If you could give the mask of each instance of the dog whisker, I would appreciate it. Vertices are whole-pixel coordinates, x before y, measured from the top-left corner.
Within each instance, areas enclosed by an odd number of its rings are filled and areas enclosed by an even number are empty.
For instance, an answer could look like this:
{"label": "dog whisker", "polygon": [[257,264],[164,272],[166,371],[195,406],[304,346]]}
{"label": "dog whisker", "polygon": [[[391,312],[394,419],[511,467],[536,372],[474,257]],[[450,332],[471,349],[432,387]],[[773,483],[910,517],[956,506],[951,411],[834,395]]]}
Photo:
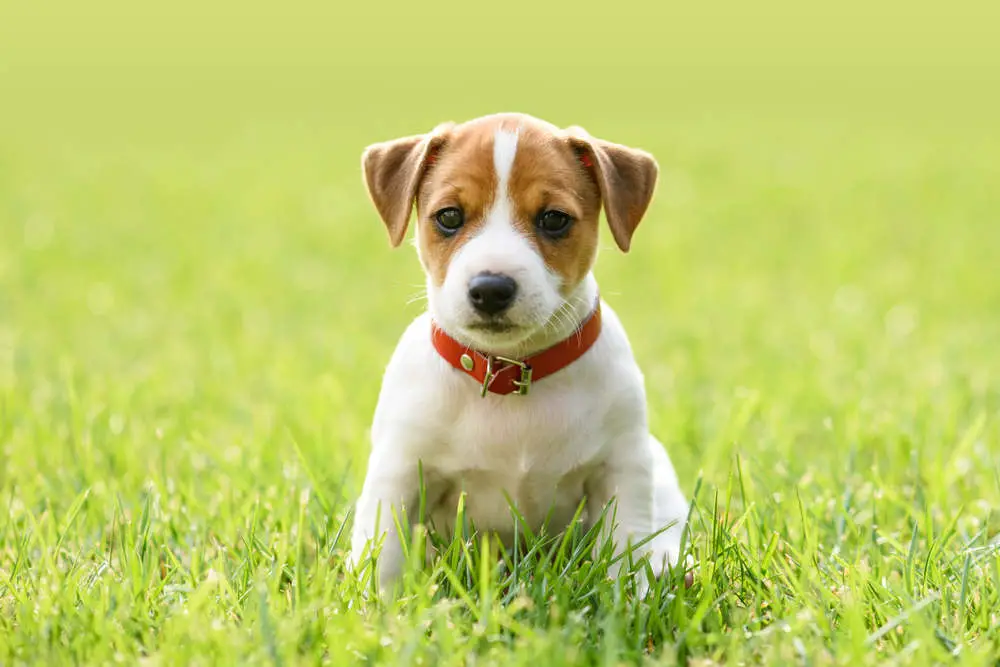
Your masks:
{"label": "dog whisker", "polygon": [[428,293],[425,289],[413,295],[406,301],[406,305],[411,305],[418,302],[423,301],[427,301],[429,297]]}

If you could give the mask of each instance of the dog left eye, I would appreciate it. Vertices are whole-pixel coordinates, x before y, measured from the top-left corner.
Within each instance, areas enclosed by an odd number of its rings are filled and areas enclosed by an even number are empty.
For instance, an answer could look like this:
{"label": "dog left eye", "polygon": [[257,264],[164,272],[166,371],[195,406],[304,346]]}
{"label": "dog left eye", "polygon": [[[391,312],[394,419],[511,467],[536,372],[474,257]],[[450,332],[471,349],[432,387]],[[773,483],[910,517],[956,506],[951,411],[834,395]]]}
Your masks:
{"label": "dog left eye", "polygon": [[539,213],[536,223],[537,227],[545,234],[551,237],[557,238],[563,236],[568,230],[572,222],[572,218],[567,214],[561,211],[555,210],[547,210]]}

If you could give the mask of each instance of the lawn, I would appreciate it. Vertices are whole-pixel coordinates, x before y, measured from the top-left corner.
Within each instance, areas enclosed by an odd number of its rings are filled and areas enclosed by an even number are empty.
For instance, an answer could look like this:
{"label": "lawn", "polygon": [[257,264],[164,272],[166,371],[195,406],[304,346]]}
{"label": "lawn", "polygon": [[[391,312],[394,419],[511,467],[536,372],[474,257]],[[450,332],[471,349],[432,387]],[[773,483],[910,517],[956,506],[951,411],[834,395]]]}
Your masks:
{"label": "lawn", "polygon": [[[115,18],[145,30],[121,30],[91,15],[24,13],[0,35],[0,339],[0,664],[603,664],[1000,665],[1000,106],[996,91],[999,49],[988,50],[975,20],[937,52],[915,30],[883,53],[878,36],[858,29],[850,48],[821,30],[809,37],[764,30],[760,48],[741,36],[739,16],[711,33],[708,18],[652,44],[653,26],[600,36],[587,16],[576,16],[568,55],[537,22],[517,33],[541,48],[472,49],[473,40],[425,17],[404,15],[379,34],[375,7],[330,26],[306,13],[293,26],[263,12],[231,25],[224,14],[146,16],[124,4]],[[502,109],[525,111],[655,153],[663,170],[660,190],[627,256],[604,233],[597,273],[604,295],[623,319],[645,373],[653,431],[667,446],[693,504],[689,536],[694,586],[665,579],[645,601],[606,579],[607,553],[592,559],[585,536],[543,536],[499,566],[493,544],[474,534],[455,542],[432,568],[410,572],[404,596],[381,605],[366,596],[367,583],[344,573],[351,503],[363,480],[369,425],[385,363],[406,323],[419,313],[422,275],[411,247],[393,251],[360,182],[359,153],[369,143]],[[482,40],[502,39],[503,29],[492,24]]]}

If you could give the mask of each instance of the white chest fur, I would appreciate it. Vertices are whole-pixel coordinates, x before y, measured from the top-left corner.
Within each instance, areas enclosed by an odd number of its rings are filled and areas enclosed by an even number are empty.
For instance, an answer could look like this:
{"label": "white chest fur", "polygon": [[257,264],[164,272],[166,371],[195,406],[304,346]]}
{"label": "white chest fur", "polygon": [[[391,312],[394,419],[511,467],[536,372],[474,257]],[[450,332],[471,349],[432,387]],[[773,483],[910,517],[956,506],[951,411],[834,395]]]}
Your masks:
{"label": "white chest fur", "polygon": [[[635,498],[622,521],[627,535],[653,532],[658,522],[682,520],[686,509],[665,451],[647,432],[643,379],[633,357],[624,331],[615,313],[604,304],[602,333],[592,348],[572,365],[534,384],[528,396],[481,394],[475,381],[449,366],[431,346],[429,315],[420,316],[407,328],[387,368],[372,430],[373,447],[367,477],[355,518],[354,549],[358,558],[367,540],[382,532],[394,538],[388,506],[406,505],[408,516],[414,519],[420,483],[417,470],[422,469],[428,517],[439,531],[452,529],[459,495],[464,493],[467,516],[479,528],[508,536],[514,524],[509,504],[513,503],[536,531],[547,521],[549,530],[562,530],[585,499],[592,514],[600,511],[600,503],[631,493]],[[396,574],[398,553],[394,544],[384,544],[381,566],[383,582]],[[672,561],[671,548],[679,538],[662,548]]]}
{"label": "white chest fur", "polygon": [[[512,528],[511,502],[536,531],[546,519],[557,530],[565,526],[585,496],[585,484],[603,464],[622,418],[644,430],[645,418],[641,396],[643,382],[629,354],[623,363],[612,351],[627,348],[620,329],[612,315],[600,339],[591,350],[571,366],[535,384],[527,396],[488,394],[481,398],[477,383],[446,365],[430,351],[431,374],[437,379],[428,386],[441,400],[433,419],[425,419],[424,426],[434,437],[428,442],[414,443],[423,464],[433,522],[438,529],[451,526],[459,494],[466,493],[466,511],[477,527],[506,534]],[[428,347],[426,331],[417,335],[415,345]],[[424,330],[427,324],[419,321],[416,331]],[[623,401],[626,395],[638,400]]]}

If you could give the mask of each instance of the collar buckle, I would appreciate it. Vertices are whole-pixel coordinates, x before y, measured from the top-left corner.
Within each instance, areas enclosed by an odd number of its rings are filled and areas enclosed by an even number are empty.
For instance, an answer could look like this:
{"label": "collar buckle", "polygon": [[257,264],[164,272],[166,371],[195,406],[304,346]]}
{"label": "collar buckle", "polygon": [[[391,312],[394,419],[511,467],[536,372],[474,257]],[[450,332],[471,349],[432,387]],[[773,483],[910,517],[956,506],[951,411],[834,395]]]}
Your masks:
{"label": "collar buckle", "polygon": [[521,396],[527,395],[531,386],[532,376],[532,368],[530,364],[522,361],[505,357],[491,355],[486,357],[487,365],[481,391],[481,397],[485,397],[489,390],[490,386],[499,373],[510,367],[518,367],[520,374],[518,379],[511,382],[517,388],[514,393]]}

